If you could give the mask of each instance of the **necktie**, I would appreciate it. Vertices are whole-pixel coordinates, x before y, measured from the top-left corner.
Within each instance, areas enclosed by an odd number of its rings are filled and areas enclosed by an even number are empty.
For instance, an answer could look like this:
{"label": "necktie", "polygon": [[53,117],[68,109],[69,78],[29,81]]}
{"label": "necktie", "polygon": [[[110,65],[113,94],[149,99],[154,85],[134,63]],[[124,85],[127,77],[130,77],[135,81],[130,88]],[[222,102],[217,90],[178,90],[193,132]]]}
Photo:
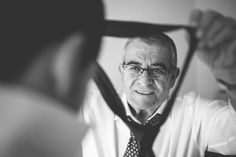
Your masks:
{"label": "necktie", "polygon": [[138,141],[136,139],[132,131],[130,133],[130,138],[125,152],[123,157],[139,157],[140,146]]}
{"label": "necktie", "polygon": [[[130,132],[130,138],[125,152],[123,156],[124,157],[141,157],[139,156],[140,154],[140,147],[142,147],[140,141],[139,142],[135,136],[135,135],[131,130]],[[142,124],[139,125],[142,125],[146,127],[153,127],[159,123],[161,116],[161,115],[157,113],[156,115],[146,122]],[[133,123],[137,123],[129,116],[127,118]],[[149,150],[152,150],[152,148],[149,148]],[[144,131],[143,134],[145,134]],[[145,138],[145,136],[142,137]]]}

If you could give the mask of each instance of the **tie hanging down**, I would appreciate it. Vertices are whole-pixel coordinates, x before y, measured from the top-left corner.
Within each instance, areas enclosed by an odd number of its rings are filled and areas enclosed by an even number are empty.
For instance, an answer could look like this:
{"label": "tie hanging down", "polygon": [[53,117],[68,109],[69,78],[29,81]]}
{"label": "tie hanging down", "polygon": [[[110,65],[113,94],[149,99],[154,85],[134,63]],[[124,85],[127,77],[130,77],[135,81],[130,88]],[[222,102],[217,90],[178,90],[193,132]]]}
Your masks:
{"label": "tie hanging down", "polygon": [[175,30],[180,29],[185,29],[189,33],[190,37],[190,44],[187,55],[184,62],[181,74],[178,81],[176,86],[171,95],[163,112],[163,114],[158,124],[154,126],[144,126],[133,123],[127,119],[125,110],[123,105],[111,82],[99,64],[97,63],[94,78],[95,82],[99,89],[104,99],[112,111],[120,117],[126,124],[134,134],[137,140],[140,144],[140,150],[139,157],[154,157],[154,154],[151,149],[155,138],[157,135],[161,126],[167,118],[170,112],[183,80],[188,68],[188,66],[191,60],[197,45],[197,40],[194,35],[195,29],[191,27],[182,25],[162,25],[142,23],[134,22],[114,21],[106,21],[104,36],[123,37],[133,37],[142,35],[146,35],[161,32],[166,32]]}

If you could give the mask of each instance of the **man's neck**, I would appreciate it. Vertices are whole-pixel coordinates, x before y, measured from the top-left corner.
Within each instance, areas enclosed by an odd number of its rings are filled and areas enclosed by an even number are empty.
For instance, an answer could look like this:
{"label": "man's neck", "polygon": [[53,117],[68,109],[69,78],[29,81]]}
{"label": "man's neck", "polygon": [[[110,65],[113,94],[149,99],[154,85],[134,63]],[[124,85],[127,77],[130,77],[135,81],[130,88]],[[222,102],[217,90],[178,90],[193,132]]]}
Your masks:
{"label": "man's neck", "polygon": [[150,118],[148,117],[151,117],[155,112],[158,108],[159,106],[151,110],[135,110],[129,103],[128,105],[130,110],[132,114],[139,122],[144,123]]}

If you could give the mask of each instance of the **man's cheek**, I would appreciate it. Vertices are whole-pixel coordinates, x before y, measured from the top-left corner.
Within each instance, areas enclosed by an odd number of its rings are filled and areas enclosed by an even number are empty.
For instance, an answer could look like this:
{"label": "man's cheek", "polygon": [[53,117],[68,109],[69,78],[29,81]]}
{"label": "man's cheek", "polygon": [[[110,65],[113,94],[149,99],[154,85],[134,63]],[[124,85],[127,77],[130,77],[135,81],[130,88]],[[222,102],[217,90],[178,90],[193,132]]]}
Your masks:
{"label": "man's cheek", "polygon": [[156,83],[156,88],[158,89],[156,89],[159,93],[161,95],[167,93],[168,93],[168,85],[166,81],[158,81],[160,82]]}
{"label": "man's cheek", "polygon": [[156,80],[155,83],[156,88],[161,89],[163,89],[164,88],[166,83],[165,82],[165,81],[160,80]]}

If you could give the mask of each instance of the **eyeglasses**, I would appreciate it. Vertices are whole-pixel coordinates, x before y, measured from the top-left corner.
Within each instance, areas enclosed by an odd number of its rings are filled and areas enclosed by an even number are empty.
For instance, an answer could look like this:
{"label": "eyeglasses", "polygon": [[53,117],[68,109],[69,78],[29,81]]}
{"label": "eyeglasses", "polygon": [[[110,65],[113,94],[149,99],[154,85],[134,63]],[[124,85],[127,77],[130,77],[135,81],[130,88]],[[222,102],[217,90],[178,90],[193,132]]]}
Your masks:
{"label": "eyeglasses", "polygon": [[123,68],[127,70],[127,73],[128,71],[131,75],[135,76],[139,76],[145,71],[147,71],[150,76],[155,77],[163,77],[167,75],[167,72],[168,74],[170,70],[168,70],[165,68],[144,68],[140,66],[131,64],[123,64]]}

